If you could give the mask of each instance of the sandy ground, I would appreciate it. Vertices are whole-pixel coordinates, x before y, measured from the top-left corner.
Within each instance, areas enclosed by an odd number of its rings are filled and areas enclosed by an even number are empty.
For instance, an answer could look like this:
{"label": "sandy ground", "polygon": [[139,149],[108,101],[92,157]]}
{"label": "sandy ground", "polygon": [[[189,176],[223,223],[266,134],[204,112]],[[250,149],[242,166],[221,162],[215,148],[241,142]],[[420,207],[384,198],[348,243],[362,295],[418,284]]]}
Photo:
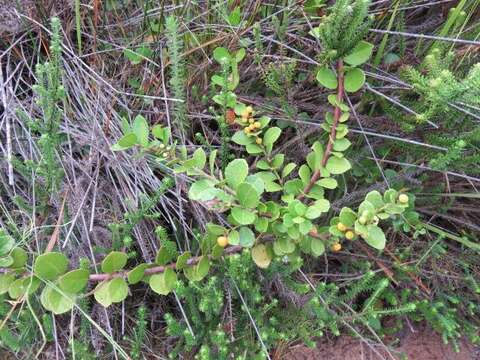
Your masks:
{"label": "sandy ground", "polygon": [[[480,360],[480,349],[473,346],[466,341],[462,341],[460,345],[460,352],[456,353],[451,346],[443,344],[441,337],[425,326],[415,329],[415,333],[409,331],[401,336],[399,346],[397,346],[390,352],[394,355],[394,359],[405,360]],[[332,341],[325,340],[319,341],[316,349],[310,349],[302,345],[294,346],[288,349],[287,353],[276,358],[278,359],[293,360],[311,360],[315,359],[336,360],[375,360],[392,359],[381,346],[375,347],[376,352],[370,347],[357,339],[346,336],[342,336]]]}

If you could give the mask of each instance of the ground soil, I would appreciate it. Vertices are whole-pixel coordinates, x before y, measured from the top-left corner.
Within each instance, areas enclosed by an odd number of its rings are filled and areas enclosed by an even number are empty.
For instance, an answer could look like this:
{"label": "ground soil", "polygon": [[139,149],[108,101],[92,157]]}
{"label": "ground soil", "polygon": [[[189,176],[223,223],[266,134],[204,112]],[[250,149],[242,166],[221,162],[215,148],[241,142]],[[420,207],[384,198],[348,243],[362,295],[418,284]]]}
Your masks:
{"label": "ground soil", "polygon": [[[422,325],[414,329],[415,333],[409,330],[399,336],[399,343],[391,349],[391,353],[396,360],[480,360],[480,349],[471,345],[465,339],[460,342],[460,350],[457,354],[451,346],[443,344],[441,337],[432,330],[426,326]],[[333,340],[322,340],[317,343],[317,347],[313,349],[308,348],[303,345],[293,346],[288,349],[285,354],[277,359],[294,360],[312,360],[316,359],[335,360],[375,360],[392,359],[381,345],[375,346],[366,344],[360,340],[346,336],[342,336]]]}

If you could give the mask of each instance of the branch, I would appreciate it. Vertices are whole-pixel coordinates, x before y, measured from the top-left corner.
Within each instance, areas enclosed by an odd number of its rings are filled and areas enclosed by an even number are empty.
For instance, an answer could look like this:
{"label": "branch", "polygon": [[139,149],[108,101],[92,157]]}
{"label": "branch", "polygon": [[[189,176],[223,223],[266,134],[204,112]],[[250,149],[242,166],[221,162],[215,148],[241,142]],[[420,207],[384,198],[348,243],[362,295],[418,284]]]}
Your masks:
{"label": "branch", "polygon": [[[97,282],[105,281],[113,278],[120,277],[125,277],[130,270],[122,270],[122,271],[111,273],[92,274],[88,277],[90,281]],[[172,263],[162,266],[154,266],[145,270],[145,275],[150,275],[164,272],[168,268],[176,269],[176,263]],[[243,247],[238,245],[234,245],[236,246],[231,246],[225,249],[224,255],[231,255],[242,251]],[[193,257],[187,260],[187,265],[194,265],[198,263],[204,256],[196,256],[198,257]],[[211,256],[208,257],[211,258]]]}
{"label": "branch", "polygon": [[[337,126],[339,121],[342,114],[341,108],[335,105],[334,112],[334,118],[331,130],[329,136],[328,144],[325,150],[324,155],[321,162],[321,167],[324,168],[331,154],[332,150],[336,137]],[[337,63],[338,88],[337,89],[337,99],[338,103],[342,103],[344,95],[344,75],[343,62],[340,58]],[[321,174],[318,168],[313,174],[309,183],[304,189],[302,195],[301,193],[296,199],[302,200],[310,191],[314,185],[319,179]]]}

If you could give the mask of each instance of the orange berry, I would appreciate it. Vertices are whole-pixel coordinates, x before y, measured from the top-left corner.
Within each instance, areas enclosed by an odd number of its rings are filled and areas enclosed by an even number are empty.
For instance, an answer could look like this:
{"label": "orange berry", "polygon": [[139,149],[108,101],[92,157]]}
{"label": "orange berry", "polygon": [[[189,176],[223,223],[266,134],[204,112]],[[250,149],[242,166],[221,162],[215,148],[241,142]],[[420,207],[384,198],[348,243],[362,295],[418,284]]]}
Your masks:
{"label": "orange berry", "polygon": [[223,248],[227,246],[228,244],[228,237],[224,236],[219,236],[217,239],[217,244],[221,247]]}
{"label": "orange berry", "polygon": [[332,251],[337,252],[341,250],[342,248],[341,244],[339,243],[334,243],[331,247]]}
{"label": "orange berry", "polygon": [[346,239],[351,240],[353,239],[355,235],[354,232],[349,230],[349,232],[348,230],[345,234]]}

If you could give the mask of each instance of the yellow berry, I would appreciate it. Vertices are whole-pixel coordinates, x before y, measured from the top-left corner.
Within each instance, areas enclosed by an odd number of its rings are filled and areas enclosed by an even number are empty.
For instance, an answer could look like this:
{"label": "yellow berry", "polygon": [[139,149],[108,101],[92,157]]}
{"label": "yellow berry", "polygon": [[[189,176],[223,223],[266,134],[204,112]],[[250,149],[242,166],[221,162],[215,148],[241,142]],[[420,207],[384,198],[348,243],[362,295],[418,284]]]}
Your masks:
{"label": "yellow berry", "polygon": [[242,118],[248,118],[250,113],[249,113],[247,109],[245,109],[240,113],[242,114],[240,114]]}
{"label": "yellow berry", "polygon": [[249,125],[250,132],[251,131],[255,130],[255,126],[253,124]]}
{"label": "yellow berry", "polygon": [[353,239],[355,235],[354,232],[349,230],[349,232],[348,230],[345,234],[346,239],[351,240]]}
{"label": "yellow berry", "polygon": [[257,121],[255,122],[254,123],[255,128],[261,128],[261,123]]}
{"label": "yellow berry", "polygon": [[221,247],[223,248],[227,246],[228,244],[228,238],[225,236],[219,236],[217,239],[217,244]]}
{"label": "yellow berry", "polygon": [[262,145],[262,139],[258,137],[256,139],[256,144],[260,145],[261,143]]}
{"label": "yellow berry", "polygon": [[252,124],[256,121],[252,118],[249,118],[248,122],[251,124]]}
{"label": "yellow berry", "polygon": [[409,198],[407,194],[400,194],[398,198],[399,202],[403,204],[407,204],[409,202]]}
{"label": "yellow berry", "polygon": [[338,230],[343,232],[347,230],[347,227],[342,223],[340,222],[337,224],[337,228]]}
{"label": "yellow berry", "polygon": [[341,244],[339,243],[334,243],[331,247],[332,251],[337,252],[341,250],[342,248]]}
{"label": "yellow berry", "polygon": [[245,133],[248,134],[250,133],[250,128],[249,127],[245,127],[244,130]]}
{"label": "yellow berry", "polygon": [[248,106],[244,109],[249,113],[252,113],[253,111],[253,110],[252,106]]}

